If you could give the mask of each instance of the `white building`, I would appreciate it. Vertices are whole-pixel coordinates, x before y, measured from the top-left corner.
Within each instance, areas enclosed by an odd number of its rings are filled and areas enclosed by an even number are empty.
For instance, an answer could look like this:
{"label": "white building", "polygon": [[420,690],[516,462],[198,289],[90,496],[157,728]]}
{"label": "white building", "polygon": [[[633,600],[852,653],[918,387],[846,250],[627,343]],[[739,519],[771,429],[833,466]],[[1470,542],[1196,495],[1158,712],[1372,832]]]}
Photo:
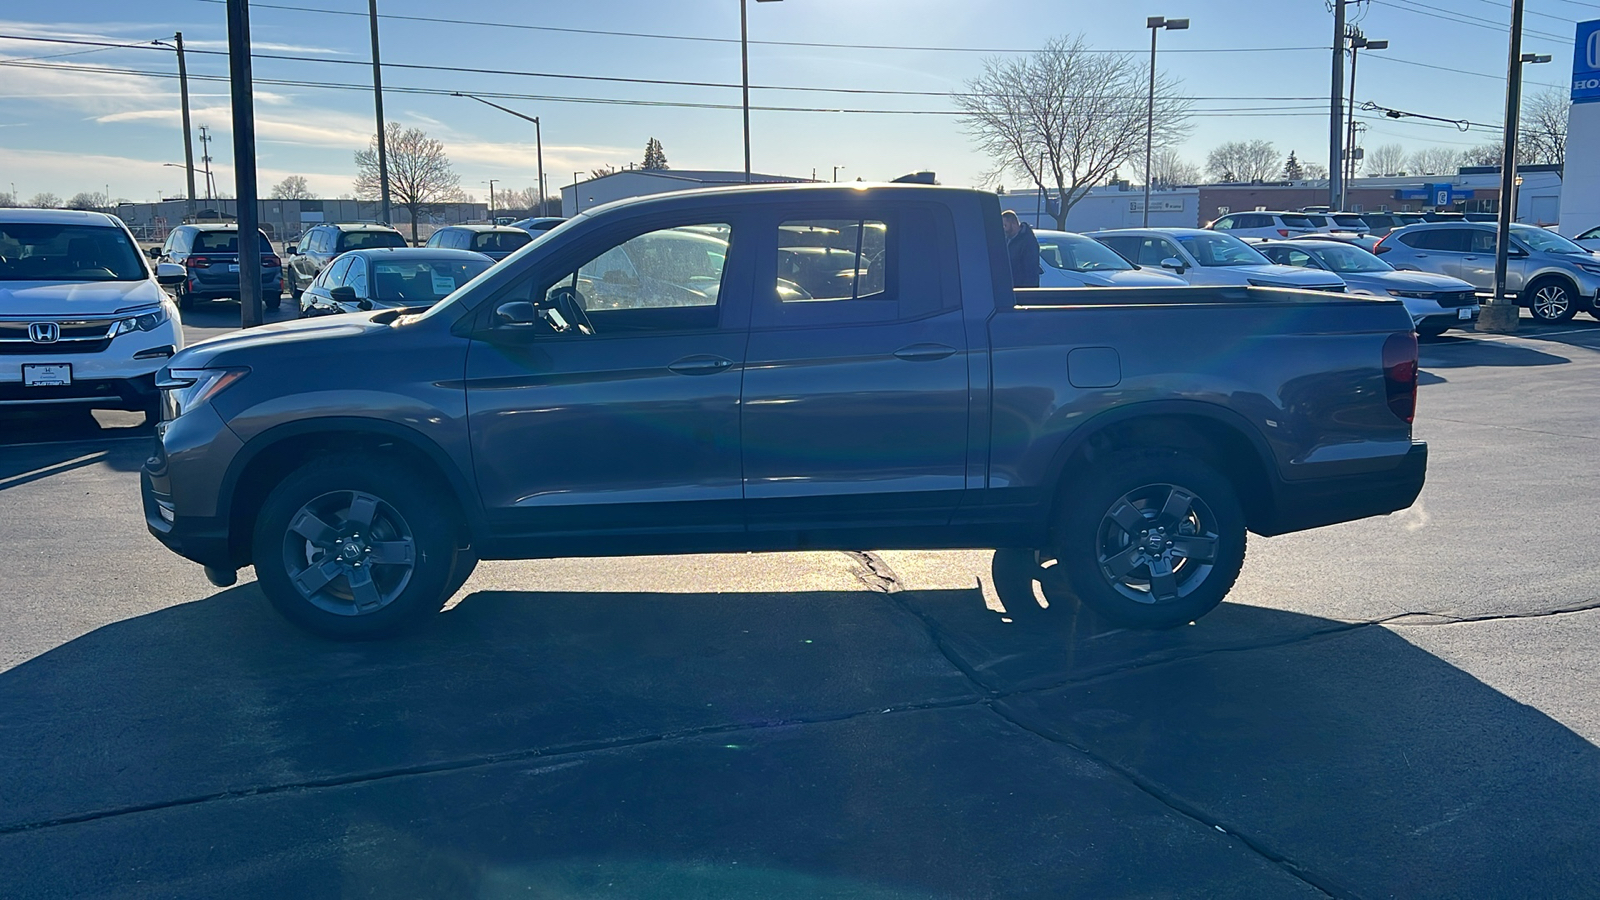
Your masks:
{"label": "white building", "polygon": [[[612,201],[660,193],[702,188],[741,185],[747,183],[743,171],[652,169],[624,169],[561,188],[563,216],[570,218],[578,213]],[[752,173],[748,182],[765,184],[809,182],[811,179]]]}

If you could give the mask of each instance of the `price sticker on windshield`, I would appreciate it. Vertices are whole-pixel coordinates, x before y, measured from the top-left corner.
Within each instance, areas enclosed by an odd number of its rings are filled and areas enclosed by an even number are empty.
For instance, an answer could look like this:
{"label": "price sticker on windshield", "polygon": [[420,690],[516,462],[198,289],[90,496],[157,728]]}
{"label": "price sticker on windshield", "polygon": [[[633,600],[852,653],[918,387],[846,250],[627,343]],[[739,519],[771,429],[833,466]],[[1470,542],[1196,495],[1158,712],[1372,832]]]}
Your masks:
{"label": "price sticker on windshield", "polygon": [[447,295],[455,290],[456,284],[452,277],[433,272],[432,277],[432,288],[434,293],[442,296]]}

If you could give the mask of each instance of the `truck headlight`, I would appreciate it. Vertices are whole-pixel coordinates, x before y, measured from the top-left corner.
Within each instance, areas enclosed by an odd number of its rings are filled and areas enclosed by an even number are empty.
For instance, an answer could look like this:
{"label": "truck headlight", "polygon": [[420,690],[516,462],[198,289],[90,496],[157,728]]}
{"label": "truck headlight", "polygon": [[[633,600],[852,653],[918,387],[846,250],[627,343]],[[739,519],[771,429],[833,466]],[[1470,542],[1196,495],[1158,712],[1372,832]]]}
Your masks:
{"label": "truck headlight", "polygon": [[236,368],[180,369],[163,369],[157,378],[157,387],[161,390],[163,419],[169,421],[179,417],[213,398],[225,389],[246,375],[251,370],[241,367]]}

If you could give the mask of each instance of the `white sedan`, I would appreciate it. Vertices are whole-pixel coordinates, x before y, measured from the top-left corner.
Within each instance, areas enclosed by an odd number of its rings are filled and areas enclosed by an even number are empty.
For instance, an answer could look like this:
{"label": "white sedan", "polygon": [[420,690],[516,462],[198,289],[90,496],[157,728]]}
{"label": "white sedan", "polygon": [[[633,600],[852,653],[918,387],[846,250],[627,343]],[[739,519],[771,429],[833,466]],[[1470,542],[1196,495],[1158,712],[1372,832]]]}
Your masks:
{"label": "white sedan", "polygon": [[1040,247],[1042,265],[1040,287],[1179,287],[1188,285],[1184,279],[1166,272],[1144,268],[1132,264],[1099,242],[1080,234],[1058,231],[1035,230],[1035,235]]}

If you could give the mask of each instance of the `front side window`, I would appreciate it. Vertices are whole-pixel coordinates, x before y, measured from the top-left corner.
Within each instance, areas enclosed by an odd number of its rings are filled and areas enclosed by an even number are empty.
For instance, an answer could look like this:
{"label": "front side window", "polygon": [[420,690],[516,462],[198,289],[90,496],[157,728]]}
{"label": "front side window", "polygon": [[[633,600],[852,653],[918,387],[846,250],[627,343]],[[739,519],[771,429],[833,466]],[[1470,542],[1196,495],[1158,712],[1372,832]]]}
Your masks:
{"label": "front side window", "polygon": [[344,282],[352,287],[358,297],[365,298],[370,296],[369,291],[367,266],[364,261],[359,258],[353,258]]}
{"label": "front side window", "polygon": [[1175,257],[1181,260],[1182,256],[1176,247],[1165,238],[1143,238],[1140,243],[1135,261],[1138,265],[1159,268],[1164,260]]}
{"label": "front side window", "polygon": [[347,275],[353,259],[348,258],[337,260],[322,273],[321,277],[323,286],[329,289],[342,285]]}
{"label": "front side window", "polygon": [[1233,217],[1224,217],[1213,224],[1214,230],[1231,230],[1234,226],[1234,222]]}
{"label": "front side window", "polygon": [[[1589,255],[1589,251],[1558,234],[1547,229],[1522,225],[1512,225],[1512,234],[1535,251],[1565,254]],[[1493,232],[1480,232],[1487,236],[1492,250],[1495,236]]]}
{"label": "front side window", "polygon": [[1041,258],[1049,265],[1056,269],[1078,272],[1131,270],[1132,266],[1112,250],[1096,241],[1080,235],[1063,233],[1046,233],[1040,235]]}
{"label": "front side window", "polygon": [[883,221],[866,219],[785,220],[779,227],[778,267],[778,286],[780,299],[787,302],[881,299],[885,289],[885,272],[887,263],[888,227]]}
{"label": "front side window", "polygon": [[0,280],[41,281],[136,281],[149,277],[138,250],[122,229],[114,227],[17,222],[0,223]]}

